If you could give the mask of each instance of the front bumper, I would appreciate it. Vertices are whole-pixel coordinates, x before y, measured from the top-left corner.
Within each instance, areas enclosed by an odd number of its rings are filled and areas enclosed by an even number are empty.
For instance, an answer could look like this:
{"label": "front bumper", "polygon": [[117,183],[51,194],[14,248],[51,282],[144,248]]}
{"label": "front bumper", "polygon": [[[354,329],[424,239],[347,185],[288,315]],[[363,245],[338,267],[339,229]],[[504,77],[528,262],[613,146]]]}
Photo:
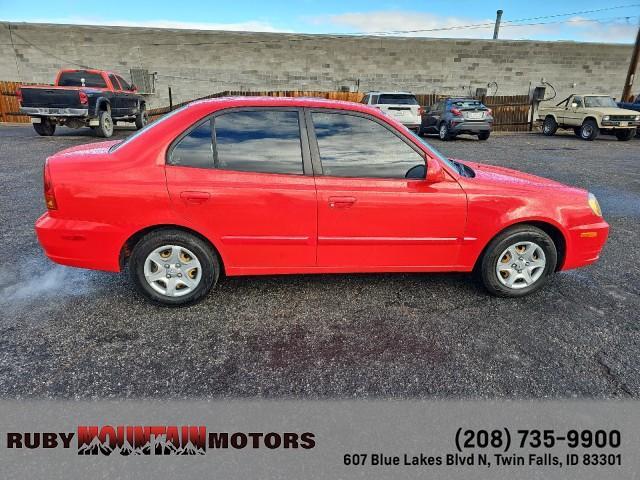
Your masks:
{"label": "front bumper", "polygon": [[58,264],[82,268],[110,271],[120,271],[120,255],[122,247],[128,237],[125,232],[111,225],[85,221],[54,218],[49,213],[45,213],[35,222],[35,230],[39,241],[47,257]]}
{"label": "front bumper", "polygon": [[636,128],[640,125],[640,121],[601,121],[601,126],[604,127],[609,127],[630,128]]}
{"label": "front bumper", "polygon": [[60,108],[38,107],[21,107],[20,111],[30,116],[72,117],[85,117],[89,115],[88,107],[84,109],[80,108]]}
{"label": "front bumper", "polygon": [[565,260],[560,270],[566,270],[589,265],[597,261],[608,237],[609,229],[608,223],[604,221],[596,224],[582,225],[569,229],[567,241],[567,250]]}

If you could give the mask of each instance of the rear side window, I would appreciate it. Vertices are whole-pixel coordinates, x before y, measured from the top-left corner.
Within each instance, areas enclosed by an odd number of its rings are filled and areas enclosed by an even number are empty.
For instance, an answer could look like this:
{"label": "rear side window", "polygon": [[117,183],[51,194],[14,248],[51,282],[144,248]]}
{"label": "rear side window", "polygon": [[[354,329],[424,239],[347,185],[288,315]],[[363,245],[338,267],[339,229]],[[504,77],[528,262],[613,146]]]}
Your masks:
{"label": "rear side window", "polygon": [[121,90],[121,88],[115,76],[116,75],[109,75],[109,78],[111,82],[114,89],[117,90]]}
{"label": "rear side window", "polygon": [[414,95],[408,94],[381,94],[378,101],[379,104],[405,105],[419,105]]}
{"label": "rear side window", "polygon": [[172,165],[196,167],[199,168],[212,168],[214,163],[211,124],[211,120],[207,120],[192,130],[177,143],[172,151],[170,161]]}
{"label": "rear side window", "polygon": [[282,111],[261,109],[257,110],[228,112],[217,116],[214,121],[215,137],[216,168],[227,170],[266,173],[289,174],[303,174],[303,167],[300,134],[299,115],[297,111]]}
{"label": "rear side window", "polygon": [[313,112],[312,117],[324,175],[342,177],[381,178],[414,178],[415,173],[420,166],[424,169],[425,161],[414,149],[385,127],[368,118],[346,114]]}
{"label": "rear side window", "polygon": [[101,88],[106,88],[107,86],[105,81],[101,75],[97,73],[93,73],[85,71],[75,71],[71,72],[63,72],[58,79],[58,86],[81,86]]}

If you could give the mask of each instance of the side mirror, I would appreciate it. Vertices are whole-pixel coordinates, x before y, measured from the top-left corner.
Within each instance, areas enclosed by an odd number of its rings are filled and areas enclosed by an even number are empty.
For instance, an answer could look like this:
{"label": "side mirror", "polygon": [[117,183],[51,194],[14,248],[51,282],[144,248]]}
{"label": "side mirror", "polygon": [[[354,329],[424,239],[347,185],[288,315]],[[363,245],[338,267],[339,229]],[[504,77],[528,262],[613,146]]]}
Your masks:
{"label": "side mirror", "polygon": [[138,90],[136,85],[135,84],[131,84],[130,87],[132,92],[137,92],[137,90]]}
{"label": "side mirror", "polygon": [[426,177],[425,181],[429,184],[433,184],[442,182],[446,180],[445,172],[440,163],[437,159],[433,158],[426,157],[427,168]]}
{"label": "side mirror", "polygon": [[575,109],[576,108],[578,107],[578,104],[575,102],[574,101],[571,105],[571,107]]}

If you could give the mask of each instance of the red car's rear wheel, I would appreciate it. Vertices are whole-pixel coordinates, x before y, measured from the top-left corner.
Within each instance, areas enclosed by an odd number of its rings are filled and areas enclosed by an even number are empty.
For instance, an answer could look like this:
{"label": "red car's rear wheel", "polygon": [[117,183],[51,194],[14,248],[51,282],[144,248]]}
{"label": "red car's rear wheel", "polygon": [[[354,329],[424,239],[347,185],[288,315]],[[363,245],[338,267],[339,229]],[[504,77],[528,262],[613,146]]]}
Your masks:
{"label": "red car's rear wheel", "polygon": [[216,254],[208,244],[200,238],[180,230],[160,230],[149,233],[137,243],[132,252],[129,266],[131,276],[139,291],[151,301],[170,306],[182,305],[195,302],[202,299],[216,283],[219,277],[220,265]]}

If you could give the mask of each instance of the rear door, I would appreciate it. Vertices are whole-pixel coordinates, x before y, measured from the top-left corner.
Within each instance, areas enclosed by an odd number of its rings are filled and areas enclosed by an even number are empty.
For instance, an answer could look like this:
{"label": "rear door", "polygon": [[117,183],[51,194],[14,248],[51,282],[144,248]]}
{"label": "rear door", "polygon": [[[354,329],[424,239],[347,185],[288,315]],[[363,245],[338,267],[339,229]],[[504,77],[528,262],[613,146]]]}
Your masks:
{"label": "rear door", "polygon": [[424,181],[425,158],[421,150],[393,128],[378,119],[362,114],[319,109],[307,111],[307,125],[312,124],[311,141],[318,197],[318,266],[344,271],[407,270],[437,269],[456,266],[466,218],[466,194],[452,177],[440,183],[430,184]]}
{"label": "rear door", "polygon": [[443,106],[444,103],[441,101],[435,104],[426,115],[426,127],[428,131],[437,131],[439,120],[442,114]]}
{"label": "rear door", "polygon": [[168,187],[175,211],[188,225],[195,225],[211,239],[220,251],[228,274],[286,273],[304,267],[316,266],[317,214],[316,193],[302,111],[294,108],[243,108],[223,110],[193,127],[175,141],[169,151],[166,169]]}
{"label": "rear door", "polygon": [[127,115],[130,116],[135,114],[137,110],[138,99],[137,95],[132,92],[132,88],[128,82],[119,75],[116,76],[122,88],[121,99],[122,99],[123,115]]}

